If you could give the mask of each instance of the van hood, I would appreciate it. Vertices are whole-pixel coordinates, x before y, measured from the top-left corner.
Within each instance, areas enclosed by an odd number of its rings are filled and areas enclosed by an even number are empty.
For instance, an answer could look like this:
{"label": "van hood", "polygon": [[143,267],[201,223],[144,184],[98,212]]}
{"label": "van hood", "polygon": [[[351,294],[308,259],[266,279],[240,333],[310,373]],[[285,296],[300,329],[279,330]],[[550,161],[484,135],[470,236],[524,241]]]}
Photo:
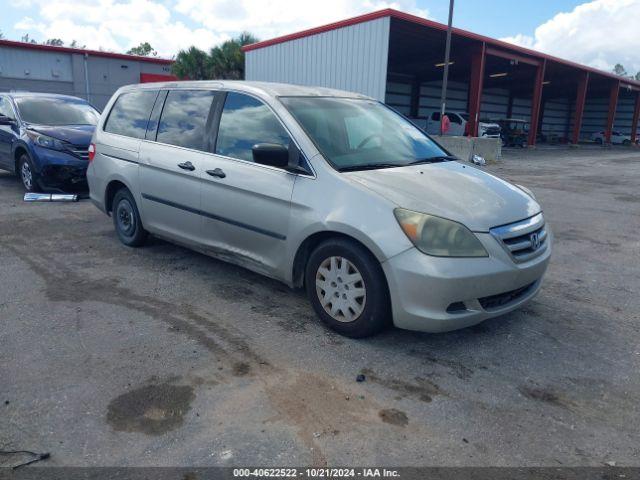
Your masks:
{"label": "van hood", "polygon": [[348,178],[361,184],[391,201],[401,208],[429,214],[453,220],[463,224],[473,231],[486,233],[491,227],[512,223],[533,216],[541,211],[539,204],[521,189],[492,175],[471,166],[452,161],[440,163],[344,173]]}
{"label": "van hood", "polygon": [[91,140],[91,138],[96,127],[92,125],[79,125],[57,126],[52,126],[29,124],[28,129],[54,138],[63,141],[79,146],[88,146]]}

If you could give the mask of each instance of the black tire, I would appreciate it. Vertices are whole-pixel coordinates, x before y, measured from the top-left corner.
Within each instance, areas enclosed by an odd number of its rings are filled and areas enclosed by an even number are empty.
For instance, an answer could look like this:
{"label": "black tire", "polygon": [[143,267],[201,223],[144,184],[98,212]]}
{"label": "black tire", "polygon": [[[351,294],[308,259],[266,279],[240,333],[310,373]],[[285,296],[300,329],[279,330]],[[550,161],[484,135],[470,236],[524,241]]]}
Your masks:
{"label": "black tire", "polygon": [[22,184],[24,189],[28,192],[35,193],[41,191],[38,181],[38,178],[31,160],[29,156],[26,153],[21,155],[18,161],[16,173]]}
{"label": "black tire", "polygon": [[[377,259],[368,251],[356,242],[347,239],[337,238],[325,241],[316,247],[309,257],[305,272],[305,284],[308,297],[316,313],[328,327],[345,336],[356,338],[361,338],[373,335],[380,332],[390,324],[391,317],[388,290],[383,271]],[[343,321],[338,320],[327,312],[320,300],[320,295],[330,295],[316,285],[316,278],[320,275],[319,280],[325,282],[331,289],[334,284],[336,289],[332,291],[339,300],[341,295],[350,293],[348,288],[364,289],[365,296],[357,301],[362,310],[358,315],[352,308],[347,315],[353,315],[353,319],[347,319],[341,311],[335,312],[338,317],[343,317]],[[319,268],[326,262],[330,262],[331,257],[339,257],[347,261],[344,266],[351,272],[350,276],[359,273],[362,281],[354,283],[349,287],[350,281],[345,278],[344,283],[340,277],[335,278],[336,282],[330,282],[319,273]],[[342,284],[337,284],[338,279]]]}
{"label": "black tire", "polygon": [[595,139],[595,143],[599,145],[603,144],[603,142],[602,138],[598,137],[596,138]]}
{"label": "black tire", "polygon": [[625,139],[624,141],[623,139],[622,145],[627,146],[629,146],[631,143],[631,141],[627,139]]}
{"label": "black tire", "polygon": [[137,207],[136,203],[130,191],[126,188],[122,188],[116,192],[113,200],[112,209],[112,216],[116,232],[121,242],[125,245],[132,247],[138,247],[143,245],[148,237],[148,233],[143,227]]}

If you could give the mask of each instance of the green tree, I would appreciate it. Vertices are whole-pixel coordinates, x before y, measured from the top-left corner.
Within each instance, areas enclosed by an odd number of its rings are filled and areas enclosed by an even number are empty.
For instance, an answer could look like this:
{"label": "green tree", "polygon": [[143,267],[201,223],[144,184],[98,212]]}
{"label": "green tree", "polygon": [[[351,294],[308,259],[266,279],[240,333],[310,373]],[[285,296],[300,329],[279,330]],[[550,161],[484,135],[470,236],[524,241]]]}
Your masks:
{"label": "green tree", "polygon": [[640,81],[640,71],[638,71],[635,76],[635,80],[638,81]]}
{"label": "green tree", "polygon": [[87,46],[85,45],[79,45],[78,41],[77,40],[73,40],[70,44],[70,47],[73,48],[83,49]]}
{"label": "green tree", "polygon": [[4,36],[1,30],[0,33],[0,39],[3,39],[4,37]]}
{"label": "green tree", "polygon": [[627,73],[625,69],[622,65],[618,63],[618,64],[615,65],[613,69],[613,73],[620,76],[627,76]]}
{"label": "green tree", "polygon": [[144,56],[157,56],[157,53],[149,43],[150,42],[144,42],[135,47],[134,47],[127,51],[127,54],[133,55]]}
{"label": "green tree", "polygon": [[30,43],[34,44],[37,43],[34,39],[30,38],[29,34],[27,33],[21,37],[21,41],[25,43]]}
{"label": "green tree", "polygon": [[58,38],[50,38],[45,41],[45,45],[58,46],[63,46],[64,44],[63,40],[62,40]]}
{"label": "green tree", "polygon": [[244,79],[244,53],[241,48],[246,45],[257,42],[257,38],[247,32],[243,32],[239,37],[226,41],[221,45],[213,48],[210,53],[212,73],[213,78],[239,80]]}
{"label": "green tree", "polygon": [[185,51],[180,51],[172,68],[174,74],[181,78],[187,78],[196,80],[203,79],[244,79],[244,52],[240,49],[244,46],[259,41],[252,35],[245,32],[236,38],[226,41],[220,45],[212,48],[209,54],[193,46]]}
{"label": "green tree", "polygon": [[205,51],[203,51],[192,45],[188,50],[181,50],[176,57],[176,59],[172,66],[172,72],[181,79],[202,80],[211,79],[211,65],[210,58]]}

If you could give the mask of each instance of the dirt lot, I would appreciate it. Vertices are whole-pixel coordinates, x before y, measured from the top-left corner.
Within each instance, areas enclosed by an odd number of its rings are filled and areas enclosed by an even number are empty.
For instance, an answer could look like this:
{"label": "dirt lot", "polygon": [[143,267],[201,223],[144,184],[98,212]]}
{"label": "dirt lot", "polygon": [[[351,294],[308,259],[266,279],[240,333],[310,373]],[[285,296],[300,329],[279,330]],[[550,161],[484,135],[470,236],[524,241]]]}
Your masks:
{"label": "dirt lot", "polygon": [[[486,169],[534,189],[556,236],[554,257],[541,294],[524,309],[464,331],[433,335],[392,330],[376,338],[357,341],[330,334],[315,318],[303,295],[262,277],[159,240],[142,249],[128,249],[118,242],[110,220],[86,201],[75,204],[26,204],[16,179],[0,173],[0,449],[25,449],[53,452],[48,465],[325,465],[546,465],[640,465],[640,241],[640,154],[629,150],[580,149],[507,152],[503,161]],[[354,381],[361,372],[367,376],[364,383]]]}

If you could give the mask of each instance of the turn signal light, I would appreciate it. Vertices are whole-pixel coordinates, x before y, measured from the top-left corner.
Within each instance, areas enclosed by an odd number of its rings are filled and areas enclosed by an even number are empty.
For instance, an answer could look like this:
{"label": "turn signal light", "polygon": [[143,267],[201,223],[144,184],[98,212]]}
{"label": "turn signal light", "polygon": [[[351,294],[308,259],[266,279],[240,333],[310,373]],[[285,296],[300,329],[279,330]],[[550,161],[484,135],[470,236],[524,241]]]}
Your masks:
{"label": "turn signal light", "polygon": [[94,157],[95,157],[96,149],[95,144],[91,143],[88,148],[88,158],[89,162],[93,161]]}

